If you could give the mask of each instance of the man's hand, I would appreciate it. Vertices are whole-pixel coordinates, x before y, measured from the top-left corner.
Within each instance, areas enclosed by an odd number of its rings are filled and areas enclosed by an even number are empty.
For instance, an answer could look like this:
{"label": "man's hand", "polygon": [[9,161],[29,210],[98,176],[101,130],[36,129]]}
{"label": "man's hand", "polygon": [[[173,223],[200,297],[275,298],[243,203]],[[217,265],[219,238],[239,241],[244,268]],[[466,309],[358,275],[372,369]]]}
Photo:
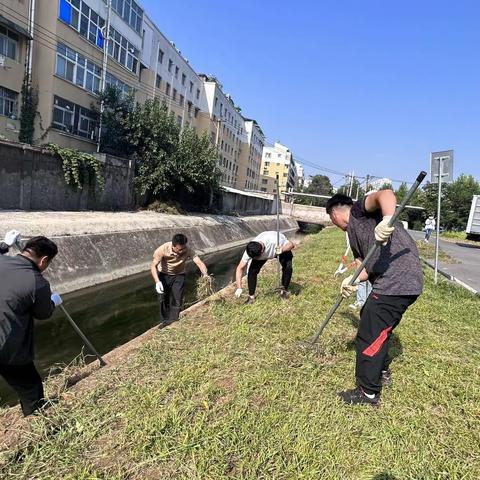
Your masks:
{"label": "man's hand", "polygon": [[360,281],[357,277],[353,285],[349,285],[353,276],[354,275],[350,275],[343,280],[341,286],[341,294],[344,299],[349,298],[352,294],[358,290],[358,285]]}
{"label": "man's hand", "polygon": [[15,230],[10,230],[5,234],[4,243],[10,247],[14,245],[16,243],[20,241],[20,232]]}
{"label": "man's hand", "polygon": [[241,288],[237,288],[235,292],[235,296],[236,298],[240,298],[243,292],[243,289]]}
{"label": "man's hand", "polygon": [[282,254],[283,253],[283,249],[282,246],[277,246],[275,249],[275,255],[278,256]]}
{"label": "man's hand", "polygon": [[51,297],[51,301],[54,303],[55,307],[56,307],[62,304],[63,302],[63,301],[61,297],[58,293],[52,293]]}
{"label": "man's hand", "polygon": [[383,217],[383,220],[376,226],[375,231],[375,240],[383,245],[387,244],[388,239],[393,232],[395,227],[388,226],[392,216],[388,215]]}
{"label": "man's hand", "polygon": [[163,294],[164,293],[164,289],[163,285],[161,281],[157,281],[155,285],[156,292],[159,294]]}

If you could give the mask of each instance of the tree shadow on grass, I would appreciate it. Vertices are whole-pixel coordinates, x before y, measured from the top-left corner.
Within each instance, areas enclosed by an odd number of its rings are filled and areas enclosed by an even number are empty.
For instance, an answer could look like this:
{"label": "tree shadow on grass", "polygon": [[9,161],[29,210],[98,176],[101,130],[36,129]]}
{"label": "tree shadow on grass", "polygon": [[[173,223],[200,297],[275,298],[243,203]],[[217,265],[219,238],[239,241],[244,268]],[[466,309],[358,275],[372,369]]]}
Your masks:
{"label": "tree shadow on grass", "polygon": [[395,476],[387,472],[383,472],[372,477],[372,480],[398,480],[398,477]]}

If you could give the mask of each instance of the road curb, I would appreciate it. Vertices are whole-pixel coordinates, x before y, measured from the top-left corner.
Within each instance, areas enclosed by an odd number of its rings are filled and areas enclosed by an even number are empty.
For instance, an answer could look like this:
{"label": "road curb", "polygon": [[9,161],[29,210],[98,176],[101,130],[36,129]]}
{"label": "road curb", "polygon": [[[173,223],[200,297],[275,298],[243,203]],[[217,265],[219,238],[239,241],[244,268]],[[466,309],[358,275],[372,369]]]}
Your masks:
{"label": "road curb", "polygon": [[[460,280],[454,276],[446,272],[439,268],[438,267],[438,272],[443,276],[449,280],[459,285],[463,288],[477,296],[480,296],[480,292],[476,290],[475,289],[464,282]],[[420,256],[420,260],[433,270],[435,269],[435,268],[434,264],[433,264],[424,258]]]}

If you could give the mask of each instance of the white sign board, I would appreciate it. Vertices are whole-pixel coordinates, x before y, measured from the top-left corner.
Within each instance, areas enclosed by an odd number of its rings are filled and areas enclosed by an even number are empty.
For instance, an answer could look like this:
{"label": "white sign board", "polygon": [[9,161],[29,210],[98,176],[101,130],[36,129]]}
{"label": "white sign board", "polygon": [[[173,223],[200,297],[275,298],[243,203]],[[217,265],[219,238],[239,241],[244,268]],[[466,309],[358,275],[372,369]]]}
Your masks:
{"label": "white sign board", "polygon": [[442,163],[441,167],[442,171],[442,183],[453,183],[453,160],[454,154],[453,150],[449,150],[445,151],[435,152],[431,153],[431,162],[430,166],[431,174],[431,183],[438,183],[440,162]]}

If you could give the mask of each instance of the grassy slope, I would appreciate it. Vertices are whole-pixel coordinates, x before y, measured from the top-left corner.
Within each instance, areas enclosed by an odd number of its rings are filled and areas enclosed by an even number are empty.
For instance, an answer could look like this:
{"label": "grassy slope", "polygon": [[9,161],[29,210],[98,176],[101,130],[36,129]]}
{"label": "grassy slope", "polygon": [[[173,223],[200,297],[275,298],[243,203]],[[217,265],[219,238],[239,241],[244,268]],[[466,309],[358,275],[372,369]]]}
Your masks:
{"label": "grassy slope", "polygon": [[334,392],[353,385],[355,317],[344,306],[325,331],[318,350],[308,351],[297,344],[312,334],[335,299],[339,282],[332,277],[343,248],[343,234],[329,229],[308,239],[294,260],[294,287],[302,292],[284,304],[270,293],[275,275],[262,273],[259,301],[251,308],[228,298],[169,329],[164,329],[136,355],[135,360],[112,374],[68,409],[63,405],[55,407],[48,419],[35,419],[30,445],[2,471],[4,478],[201,479],[454,479],[478,479],[480,475],[480,355],[477,340],[480,332],[478,299],[458,288],[443,282],[435,291],[428,271],[426,292],[402,320],[395,338],[394,385],[384,391],[381,408],[343,406]]}

